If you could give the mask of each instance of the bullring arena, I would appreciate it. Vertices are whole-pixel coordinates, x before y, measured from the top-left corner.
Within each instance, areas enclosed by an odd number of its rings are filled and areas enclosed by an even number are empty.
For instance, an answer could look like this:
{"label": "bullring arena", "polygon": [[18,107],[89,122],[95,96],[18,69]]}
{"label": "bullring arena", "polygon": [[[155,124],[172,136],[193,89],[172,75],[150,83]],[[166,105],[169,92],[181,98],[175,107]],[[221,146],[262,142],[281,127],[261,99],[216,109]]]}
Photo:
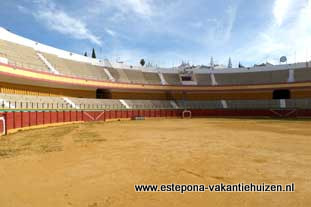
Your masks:
{"label": "bullring arena", "polygon": [[[204,206],[208,205],[227,206],[261,206],[269,202],[268,206],[309,206],[311,201],[309,197],[310,175],[310,121],[306,121],[254,119],[231,119],[212,118],[208,119],[153,119],[144,121],[98,122],[71,125],[26,131],[11,135],[0,142],[0,165],[5,167],[1,169],[1,186],[6,186],[0,197],[1,206],[162,206]],[[203,183],[214,184],[222,182],[227,183],[249,182],[262,183],[260,182],[286,184],[294,181],[297,187],[296,193],[186,193],[182,195],[178,193],[136,193],[133,189],[134,184],[141,183],[164,184],[173,182],[178,183]]]}
{"label": "bullring arena", "polygon": [[[137,67],[106,60],[93,59],[48,46],[19,36],[1,28],[0,33],[0,104],[0,130],[3,135],[0,141],[0,185],[2,189],[0,196],[0,206],[87,206],[91,207],[104,206],[311,206],[310,185],[311,173],[310,158],[311,74],[310,62],[248,68],[215,70],[211,67],[157,68]],[[172,184],[233,184],[240,183],[295,184],[294,192],[203,192],[187,192],[183,194],[176,192],[135,192],[134,186],[140,184]]]}

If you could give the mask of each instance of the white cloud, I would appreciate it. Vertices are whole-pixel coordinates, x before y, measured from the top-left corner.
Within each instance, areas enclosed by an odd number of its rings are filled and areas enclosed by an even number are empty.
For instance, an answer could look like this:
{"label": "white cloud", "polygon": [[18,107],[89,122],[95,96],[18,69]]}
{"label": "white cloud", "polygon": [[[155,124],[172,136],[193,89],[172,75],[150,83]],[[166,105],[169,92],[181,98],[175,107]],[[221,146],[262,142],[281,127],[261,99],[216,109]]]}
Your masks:
{"label": "white cloud", "polygon": [[204,23],[201,21],[194,21],[196,22],[191,22],[190,25],[191,26],[194,28],[198,29],[202,29],[204,27]]}
{"label": "white cloud", "polygon": [[281,26],[286,18],[289,8],[290,8],[291,0],[276,0],[274,4],[274,8],[273,11],[274,17],[278,26]]}
{"label": "white cloud", "polygon": [[154,8],[155,6],[153,0],[101,0],[102,4],[106,6],[109,6],[115,8],[124,14],[130,14],[145,18],[147,18],[151,17],[154,13]]}
{"label": "white cloud", "polygon": [[267,60],[275,64],[279,63],[279,58],[285,54],[288,58],[289,62],[303,62],[311,59],[311,20],[311,0],[297,0],[295,3],[300,7],[288,7],[287,12],[290,16],[285,15],[280,15],[279,18],[275,18],[275,22],[273,22],[268,26],[266,30],[259,33],[254,42],[247,43],[245,47],[239,49],[235,52],[238,57],[244,58],[245,61],[250,62],[258,62]]}
{"label": "white cloud", "polygon": [[[287,54],[289,61],[295,61],[295,50],[297,60],[305,60],[307,47],[311,42],[311,0],[271,0],[271,16],[266,18],[272,21],[263,30],[262,27],[254,28],[248,25],[258,24],[262,26],[265,22],[257,22],[259,16],[262,21],[262,13],[268,13],[259,10],[257,15],[246,16],[250,19],[244,17],[250,13],[239,9],[240,1],[227,0],[225,6],[221,2],[222,9],[215,3],[207,4],[204,0],[196,1],[175,0],[171,1],[161,0],[97,0],[91,3],[86,7],[75,7],[70,4],[71,10],[64,9],[69,5],[64,3],[52,4],[53,0],[35,0],[39,6],[33,14],[40,22],[50,29],[77,39],[85,39],[97,44],[102,44],[100,38],[89,30],[95,28],[100,31],[102,36],[110,36],[114,39],[105,45],[105,55],[115,57],[120,56],[123,60],[136,62],[143,57],[149,58],[162,65],[166,61],[166,65],[188,59],[197,61],[197,63],[209,62],[209,57],[213,56],[227,63],[228,57],[231,56],[233,60],[240,60],[244,63],[258,63],[266,60],[277,63],[280,56]],[[29,7],[17,6],[20,12],[32,12]],[[244,33],[249,29],[251,34],[256,33],[254,37]],[[236,23],[236,17],[240,15],[241,22]],[[212,12],[215,6],[219,12]],[[251,42],[245,42],[245,39],[252,39]],[[201,5],[205,5],[204,9],[200,10]],[[239,47],[235,52],[233,47]],[[311,56],[311,46],[308,54]],[[248,23],[254,20],[253,24]]]}
{"label": "white cloud", "polygon": [[33,16],[48,28],[48,29],[56,31],[65,35],[69,35],[74,38],[77,39],[85,39],[90,41],[98,45],[101,45],[102,43],[99,37],[93,34],[87,27],[85,23],[77,18],[75,18],[71,16],[64,11],[57,8],[56,7],[53,3],[46,3],[46,1],[39,1],[40,7],[39,5],[38,11],[33,13]]}
{"label": "white cloud", "polygon": [[27,14],[29,13],[29,10],[23,6],[21,5],[17,5],[17,9],[22,13]]}
{"label": "white cloud", "polygon": [[110,29],[107,28],[105,29],[106,33],[107,33],[113,37],[115,37],[117,35],[116,32]]}
{"label": "white cloud", "polygon": [[230,5],[232,6],[229,6],[226,12],[228,17],[227,22],[225,25],[224,38],[225,41],[228,41],[231,37],[232,30],[235,22],[237,10],[237,6],[235,5],[236,6]]}
{"label": "white cloud", "polygon": [[143,16],[151,16],[153,14],[152,9],[152,1],[148,0],[124,0],[122,1],[124,6],[128,6],[131,10],[138,14],[142,15]]}
{"label": "white cloud", "polygon": [[202,44],[209,46],[217,47],[222,46],[228,44],[228,42],[231,38],[232,37],[232,33],[236,19],[238,6],[237,4],[233,5],[234,4],[229,4],[227,8],[226,8],[223,16],[221,19],[211,18],[207,19],[206,23],[201,27],[206,29],[205,30],[205,34],[204,32],[200,39],[199,37],[198,39],[201,43]]}

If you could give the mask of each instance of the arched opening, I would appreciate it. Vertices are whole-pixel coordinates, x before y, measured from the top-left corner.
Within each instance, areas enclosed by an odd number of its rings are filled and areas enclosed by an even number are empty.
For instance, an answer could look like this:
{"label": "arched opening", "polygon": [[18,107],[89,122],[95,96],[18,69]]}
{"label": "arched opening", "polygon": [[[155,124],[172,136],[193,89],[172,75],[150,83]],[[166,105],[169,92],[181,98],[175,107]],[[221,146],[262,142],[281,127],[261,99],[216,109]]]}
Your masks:
{"label": "arched opening", "polygon": [[277,90],[273,91],[273,99],[279,99],[277,100],[284,99],[291,99],[291,94],[290,90],[284,89],[280,90]]}
{"label": "arched opening", "polygon": [[110,99],[112,98],[111,95],[110,91],[105,89],[97,89],[96,92],[96,99]]}

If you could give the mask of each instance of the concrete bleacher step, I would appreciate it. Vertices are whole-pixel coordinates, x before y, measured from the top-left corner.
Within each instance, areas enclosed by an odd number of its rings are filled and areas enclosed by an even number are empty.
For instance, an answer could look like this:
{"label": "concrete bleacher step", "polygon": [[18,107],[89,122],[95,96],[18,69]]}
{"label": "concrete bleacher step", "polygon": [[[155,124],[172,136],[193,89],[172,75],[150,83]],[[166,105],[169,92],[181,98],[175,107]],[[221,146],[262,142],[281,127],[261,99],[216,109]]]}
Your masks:
{"label": "concrete bleacher step", "polygon": [[131,108],[127,103],[125,100],[119,100],[122,105],[127,109],[131,109]]}
{"label": "concrete bleacher step", "polygon": [[164,77],[162,73],[158,73],[158,74],[160,78],[162,86],[163,85],[167,85],[168,84]]}
{"label": "concrete bleacher step", "polygon": [[42,59],[42,61],[48,68],[52,73],[56,74],[60,74],[52,65],[41,53],[37,53],[37,54],[40,59],[41,61]]}
{"label": "concrete bleacher step", "polygon": [[215,77],[214,73],[211,73],[210,75],[211,77],[212,85],[216,85],[214,86],[218,85],[218,84]]}
{"label": "concrete bleacher step", "polygon": [[295,82],[295,74],[294,70],[289,70],[289,74],[288,81],[290,83]]}
{"label": "concrete bleacher step", "polygon": [[163,77],[165,81],[168,85],[180,85],[183,83],[181,83],[179,74],[175,73],[162,73]]}
{"label": "concrete bleacher step", "polygon": [[49,72],[49,70],[47,67],[38,57],[35,50],[33,48],[19,44],[14,43],[14,42],[3,40],[0,39],[0,44],[3,44],[0,48],[0,53],[2,53],[8,60],[10,64],[25,68],[30,69]]}
{"label": "concrete bleacher step", "polygon": [[115,79],[109,71],[108,69],[104,68],[104,71],[108,77],[110,81],[111,81],[115,82],[116,80]]}
{"label": "concrete bleacher step", "polygon": [[171,100],[170,103],[174,109],[179,109],[179,107],[175,101],[173,100]]}
{"label": "concrete bleacher step", "polygon": [[71,108],[79,109],[80,107],[73,102],[73,101],[66,97],[63,97],[63,100],[71,106],[73,107]]}
{"label": "concrete bleacher step", "polygon": [[228,109],[228,105],[226,100],[221,100],[221,103],[224,109]]}

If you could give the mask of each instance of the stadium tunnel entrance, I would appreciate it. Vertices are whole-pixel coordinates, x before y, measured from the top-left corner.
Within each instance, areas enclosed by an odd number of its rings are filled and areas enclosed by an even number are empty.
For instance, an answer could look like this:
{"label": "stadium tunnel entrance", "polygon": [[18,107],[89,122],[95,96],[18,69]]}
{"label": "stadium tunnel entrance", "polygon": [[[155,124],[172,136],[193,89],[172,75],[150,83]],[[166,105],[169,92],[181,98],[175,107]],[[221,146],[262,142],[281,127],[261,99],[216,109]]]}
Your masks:
{"label": "stadium tunnel entrance", "polygon": [[110,90],[104,89],[97,89],[96,92],[96,99],[112,99],[112,95]]}
{"label": "stadium tunnel entrance", "polygon": [[285,90],[283,89],[281,90],[274,90],[273,93],[273,99],[279,100],[282,99],[291,99],[291,91],[286,89]]}

